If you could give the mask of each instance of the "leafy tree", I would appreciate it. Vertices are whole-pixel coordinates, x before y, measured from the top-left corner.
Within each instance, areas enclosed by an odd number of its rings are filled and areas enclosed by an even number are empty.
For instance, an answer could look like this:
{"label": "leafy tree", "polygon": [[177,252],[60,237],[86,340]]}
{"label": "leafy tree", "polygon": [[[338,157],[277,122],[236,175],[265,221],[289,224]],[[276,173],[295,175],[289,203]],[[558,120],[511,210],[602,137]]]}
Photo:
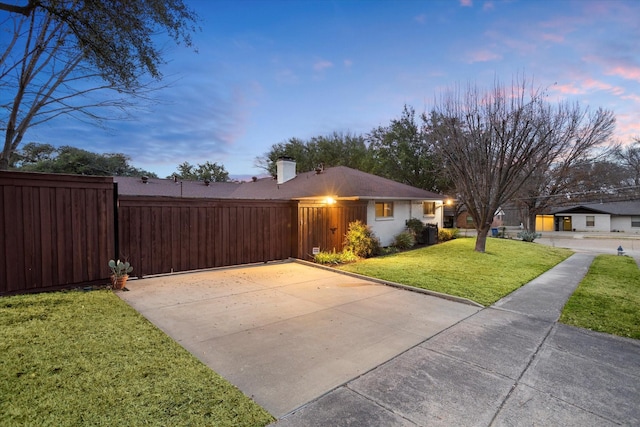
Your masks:
{"label": "leafy tree", "polygon": [[[157,82],[161,80],[160,66],[163,62],[160,47],[156,47],[153,36],[164,31],[177,42],[191,45],[190,35],[195,29],[196,15],[179,0],[25,0],[23,4],[0,2],[0,13],[6,14],[1,25],[4,51],[0,51],[0,91],[3,95],[0,101],[0,128],[4,134],[3,148],[0,154],[0,170],[7,169],[12,155],[18,148],[28,129],[64,114],[70,115],[79,120],[105,120],[132,105],[132,99],[146,98],[154,87],[144,76],[149,76]],[[108,108],[108,114],[100,115],[104,108]]]}
{"label": "leafy tree", "polygon": [[466,91],[451,91],[445,94],[428,117],[428,124],[434,138],[435,147],[444,160],[445,169],[454,182],[459,195],[473,219],[478,233],[475,248],[479,252],[485,251],[487,237],[495,212],[513,198],[534,175],[538,171],[549,171],[558,166],[567,155],[581,159],[580,151],[575,149],[586,138],[596,145],[610,135],[615,121],[612,113],[601,109],[588,116],[579,106],[563,103],[553,106],[545,101],[543,92],[539,90],[527,90],[527,83],[523,80],[504,87],[497,82],[491,90],[484,92],[479,90],[477,86],[469,85]]}
{"label": "leafy tree", "polygon": [[383,127],[379,127],[370,132],[367,138],[373,160],[372,164],[371,173],[413,186],[431,191],[444,192],[451,190],[451,183],[441,169],[441,161],[437,156],[426,128],[416,123],[415,110],[411,107],[405,105],[400,118],[391,120],[390,125]]}
{"label": "leafy tree", "polygon": [[105,176],[147,176],[157,178],[157,174],[134,167],[129,164],[130,158],[123,153],[111,153],[99,154],[69,146],[64,146],[56,148],[48,144],[40,144],[32,142],[24,145],[15,157],[16,161],[13,166],[14,169],[27,172],[63,173],[68,174]]}
{"label": "leafy tree", "polygon": [[197,181],[203,181],[208,180],[212,182],[229,182],[229,175],[228,173],[223,165],[219,165],[215,162],[213,163],[207,161],[203,164],[191,165],[190,163],[184,162],[177,167],[177,172],[170,177],[176,176],[178,179]]}
{"label": "leafy tree", "polygon": [[345,166],[364,171],[370,169],[371,158],[363,137],[355,135],[334,132],[330,135],[313,137],[307,141],[296,138],[292,138],[285,142],[274,144],[268,152],[256,159],[256,165],[271,175],[276,175],[276,160],[281,157],[295,158],[297,170],[303,172],[311,171],[323,164],[327,167],[336,166]]}

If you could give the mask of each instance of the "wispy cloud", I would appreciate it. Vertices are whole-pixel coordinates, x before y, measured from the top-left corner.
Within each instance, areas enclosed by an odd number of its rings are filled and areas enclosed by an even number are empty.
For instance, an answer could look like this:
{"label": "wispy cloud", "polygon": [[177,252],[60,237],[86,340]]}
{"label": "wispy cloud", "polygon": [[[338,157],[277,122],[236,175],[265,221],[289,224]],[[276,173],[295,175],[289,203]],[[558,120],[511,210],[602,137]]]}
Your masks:
{"label": "wispy cloud", "polygon": [[493,1],[485,1],[483,5],[483,10],[487,11],[488,10],[493,10],[495,7],[495,5]]}
{"label": "wispy cloud", "polygon": [[313,64],[313,69],[316,71],[323,71],[327,69],[331,68],[335,65],[330,61],[325,60],[321,60],[316,62]]}
{"label": "wispy cloud", "polygon": [[344,67],[348,69],[352,67],[353,65],[353,61],[350,59],[346,59],[342,61],[344,62],[343,63]]}
{"label": "wispy cloud", "polygon": [[502,59],[502,55],[492,51],[486,49],[482,49],[477,51],[471,52],[466,55],[467,61],[469,63],[486,62],[498,60]]}
{"label": "wispy cloud", "polygon": [[471,0],[460,0],[460,5],[463,7],[472,7],[473,5],[473,1]]}
{"label": "wispy cloud", "polygon": [[605,71],[605,74],[619,76],[629,80],[634,80],[640,82],[640,66],[629,66],[619,65],[611,67]]}
{"label": "wispy cloud", "polygon": [[584,77],[575,82],[563,84],[557,84],[551,87],[551,90],[564,95],[583,95],[599,91],[605,91],[617,96],[621,97],[625,94],[625,90],[622,86],[613,85],[604,81],[595,79],[590,77]]}
{"label": "wispy cloud", "polygon": [[414,20],[420,24],[425,24],[427,17],[427,15],[425,14],[421,14],[414,17]]}

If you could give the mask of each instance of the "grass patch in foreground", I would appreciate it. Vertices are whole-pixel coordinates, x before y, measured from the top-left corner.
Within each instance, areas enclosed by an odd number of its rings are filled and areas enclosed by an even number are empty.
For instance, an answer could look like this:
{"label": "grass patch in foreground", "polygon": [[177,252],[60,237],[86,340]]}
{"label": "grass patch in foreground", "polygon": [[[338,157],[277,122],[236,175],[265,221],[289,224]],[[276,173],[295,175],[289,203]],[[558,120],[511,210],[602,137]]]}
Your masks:
{"label": "grass patch in foreground", "polygon": [[633,258],[625,256],[609,255],[600,255],[595,258],[587,274],[565,306],[559,320],[566,324],[625,337],[640,339],[640,270]]}
{"label": "grass patch in foreground", "polygon": [[488,238],[485,253],[474,252],[475,238],[460,238],[449,242],[388,256],[367,259],[339,267],[339,269],[386,280],[470,299],[484,305],[490,305],[533,279],[571,255],[572,251],[565,249],[506,239]]}
{"label": "grass patch in foreground", "polygon": [[79,425],[130,426],[142,425],[157,426],[179,425],[202,426],[263,426],[274,420],[270,415],[236,388],[203,364],[109,291],[64,292],[6,297],[0,299],[0,425],[75,426]]}

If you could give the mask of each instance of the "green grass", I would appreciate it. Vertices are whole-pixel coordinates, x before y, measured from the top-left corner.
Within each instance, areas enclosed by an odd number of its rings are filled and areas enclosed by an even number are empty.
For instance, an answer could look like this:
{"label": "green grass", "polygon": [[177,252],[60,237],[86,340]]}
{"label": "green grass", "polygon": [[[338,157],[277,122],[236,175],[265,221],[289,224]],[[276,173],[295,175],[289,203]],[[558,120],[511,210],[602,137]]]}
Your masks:
{"label": "green grass", "polygon": [[367,259],[343,266],[337,268],[348,271],[416,287],[467,298],[484,305],[490,305],[533,279],[571,255],[572,251],[565,249],[506,239],[488,239],[485,253],[474,252],[475,238],[461,238],[440,244],[415,250],[387,256]]}
{"label": "green grass", "polygon": [[568,301],[563,310],[560,321],[567,324],[620,336],[640,339],[640,270],[634,260],[630,257],[613,255],[598,255],[592,264],[586,276]]}
{"label": "green grass", "polygon": [[5,426],[117,426],[178,426],[263,426],[275,420],[267,412],[161,332],[110,291],[80,292],[76,291],[6,297],[0,299],[0,425]]}

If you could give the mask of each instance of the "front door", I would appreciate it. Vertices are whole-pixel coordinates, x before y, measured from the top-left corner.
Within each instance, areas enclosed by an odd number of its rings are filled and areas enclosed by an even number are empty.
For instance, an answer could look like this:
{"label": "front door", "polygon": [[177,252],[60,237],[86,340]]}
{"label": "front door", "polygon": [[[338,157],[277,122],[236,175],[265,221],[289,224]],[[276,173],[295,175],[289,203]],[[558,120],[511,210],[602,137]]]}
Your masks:
{"label": "front door", "polygon": [[563,219],[563,231],[572,231],[572,217],[570,216],[564,216]]}

